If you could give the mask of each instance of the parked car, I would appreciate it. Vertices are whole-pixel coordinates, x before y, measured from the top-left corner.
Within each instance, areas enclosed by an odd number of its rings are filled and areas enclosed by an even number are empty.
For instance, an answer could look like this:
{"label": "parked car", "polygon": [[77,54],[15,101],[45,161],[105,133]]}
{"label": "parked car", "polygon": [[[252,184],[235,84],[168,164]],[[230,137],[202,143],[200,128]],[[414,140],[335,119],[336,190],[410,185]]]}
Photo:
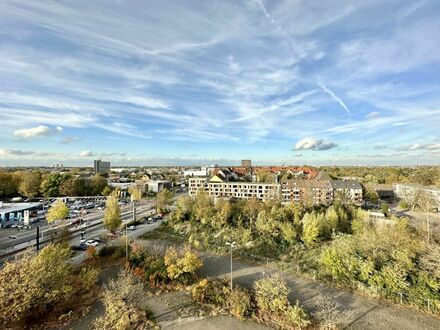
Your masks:
{"label": "parked car", "polygon": [[83,251],[87,249],[87,246],[83,243],[76,245],[72,245],[70,248],[71,250],[76,251]]}
{"label": "parked car", "polygon": [[18,224],[15,224],[15,223],[11,225],[10,228],[17,228],[18,226]]}
{"label": "parked car", "polygon": [[93,246],[95,247],[99,245],[99,244],[100,243],[95,240],[90,239],[90,240],[85,241],[84,245],[85,244],[87,246]]}

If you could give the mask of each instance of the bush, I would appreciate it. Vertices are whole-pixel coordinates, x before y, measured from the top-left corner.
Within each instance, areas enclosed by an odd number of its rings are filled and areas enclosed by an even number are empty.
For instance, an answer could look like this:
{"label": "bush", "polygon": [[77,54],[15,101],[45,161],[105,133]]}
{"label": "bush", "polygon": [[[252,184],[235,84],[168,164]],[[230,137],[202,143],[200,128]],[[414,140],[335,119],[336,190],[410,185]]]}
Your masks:
{"label": "bush", "polygon": [[255,284],[255,297],[259,315],[263,321],[275,323],[280,329],[284,329],[301,328],[307,326],[310,322],[308,319],[307,313],[298,305],[298,301],[294,306],[290,305],[288,298],[290,291],[285,282],[277,275],[258,280]]}
{"label": "bush", "polygon": [[403,200],[402,199],[399,203],[399,207],[402,209],[408,209],[409,207],[409,205],[407,201]]}
{"label": "bush", "polygon": [[227,298],[230,294],[230,289],[228,285],[228,282],[219,280],[209,281],[207,279],[203,279],[196,284],[192,290],[192,298],[199,303],[210,304],[214,305],[221,308],[227,308]]}
{"label": "bush", "polygon": [[89,267],[82,267],[78,276],[79,279],[86,289],[88,289],[92,288],[95,284],[97,280],[99,274],[99,270],[95,268]]}
{"label": "bush", "polygon": [[91,246],[88,246],[86,251],[86,255],[88,259],[92,259],[95,258],[96,254],[96,249],[93,245],[89,245]]}
{"label": "bush", "polygon": [[317,301],[316,310],[313,314],[315,318],[319,323],[319,328],[321,329],[328,330],[339,329],[344,322],[348,319],[348,314],[340,310],[340,305],[328,297],[321,296]]}
{"label": "bush", "polygon": [[100,257],[111,257],[120,258],[125,257],[125,246],[119,245],[117,246],[105,246],[99,250],[98,255]]}
{"label": "bush", "polygon": [[111,280],[108,284],[104,286],[103,299],[106,314],[96,319],[92,326],[95,329],[114,329],[118,330],[133,329],[142,329],[150,327],[154,324],[148,320],[147,313],[141,306],[144,295],[143,287],[131,273],[127,272],[121,272],[116,280]]}
{"label": "bush", "polygon": [[194,277],[195,272],[204,264],[202,262],[195,253],[188,249],[184,251],[179,253],[173,248],[168,248],[164,258],[164,262],[167,268],[167,273],[168,277],[172,280],[176,280],[184,284],[189,284]]}
{"label": "bush", "polygon": [[239,319],[243,320],[247,318],[251,312],[251,297],[250,293],[246,290],[242,288],[237,287],[231,292],[227,298],[227,308],[231,314]]}

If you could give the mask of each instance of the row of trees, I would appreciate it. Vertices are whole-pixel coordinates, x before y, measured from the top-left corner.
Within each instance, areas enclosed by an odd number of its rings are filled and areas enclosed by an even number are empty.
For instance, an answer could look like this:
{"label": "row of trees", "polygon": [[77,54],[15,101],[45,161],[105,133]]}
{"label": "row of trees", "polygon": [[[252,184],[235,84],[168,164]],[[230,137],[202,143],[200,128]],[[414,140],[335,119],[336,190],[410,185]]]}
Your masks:
{"label": "row of trees", "polygon": [[20,196],[31,198],[42,196],[47,197],[70,196],[86,196],[95,195],[108,194],[112,191],[108,186],[105,178],[100,175],[96,175],[89,178],[84,178],[73,176],[69,174],[51,173],[45,173],[38,171],[18,171],[14,172],[0,172],[0,198],[6,198]]}
{"label": "row of trees", "polygon": [[427,186],[431,186],[431,185],[440,187],[440,168],[436,166],[404,167],[357,167],[323,167],[319,169],[325,170],[330,175],[335,178],[348,177],[356,177],[365,183],[382,184],[405,183],[412,183]]}
{"label": "row of trees", "polygon": [[255,199],[226,201],[227,200],[214,200],[206,195],[200,194],[192,198],[184,195],[177,202],[177,208],[171,217],[171,225],[179,230],[188,231],[191,235],[190,240],[212,242],[215,238],[227,240],[232,239],[243,244],[252,245],[256,251],[266,252],[270,255],[276,251],[281,251],[289,246],[295,245],[299,243],[311,246],[331,238],[333,234],[351,232],[350,222],[354,219],[362,217],[366,215],[358,208],[340,203],[328,207],[307,207],[301,204],[282,205],[276,201],[261,202]]}

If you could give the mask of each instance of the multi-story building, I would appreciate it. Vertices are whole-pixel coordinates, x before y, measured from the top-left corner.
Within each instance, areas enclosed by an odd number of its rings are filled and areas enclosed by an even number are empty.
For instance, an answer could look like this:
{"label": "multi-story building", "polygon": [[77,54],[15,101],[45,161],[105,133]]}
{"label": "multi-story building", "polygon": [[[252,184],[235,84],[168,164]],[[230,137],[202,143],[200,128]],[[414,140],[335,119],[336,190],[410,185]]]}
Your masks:
{"label": "multi-story building", "polygon": [[94,173],[97,174],[108,174],[110,171],[110,162],[103,161],[99,160],[94,160]]}
{"label": "multi-story building", "polygon": [[189,195],[195,195],[202,192],[214,197],[235,198],[243,198],[247,199],[254,198],[265,200],[273,198],[280,198],[283,203],[296,202],[302,202],[316,205],[319,204],[329,204],[336,200],[340,200],[343,202],[350,202],[358,204],[362,204],[362,187],[357,181],[350,181],[332,180],[324,176],[319,176],[320,180],[301,180],[297,179],[285,180],[279,183],[238,182],[226,182],[223,176],[216,175],[211,178],[206,177],[192,178],[189,179]]}
{"label": "multi-story building", "polygon": [[281,182],[281,186],[283,199],[284,202],[303,202],[313,204],[330,204],[333,200],[333,190],[331,185],[329,181],[305,180],[286,180],[288,181]]}
{"label": "multi-story building", "polygon": [[395,184],[393,188],[394,188],[394,193],[397,198],[407,200],[412,200],[417,198],[417,195],[420,195],[421,193],[425,194],[431,198],[432,202],[432,207],[437,209],[440,213],[440,188],[434,187],[429,187],[410,184]]}
{"label": "multi-story building", "polygon": [[278,196],[280,192],[280,185],[275,184],[248,182],[223,182],[219,180],[218,176],[214,176],[211,180],[208,178],[189,178],[189,195],[195,195],[201,192],[204,192],[213,197],[238,198],[242,198],[249,199],[254,198],[264,200]]}

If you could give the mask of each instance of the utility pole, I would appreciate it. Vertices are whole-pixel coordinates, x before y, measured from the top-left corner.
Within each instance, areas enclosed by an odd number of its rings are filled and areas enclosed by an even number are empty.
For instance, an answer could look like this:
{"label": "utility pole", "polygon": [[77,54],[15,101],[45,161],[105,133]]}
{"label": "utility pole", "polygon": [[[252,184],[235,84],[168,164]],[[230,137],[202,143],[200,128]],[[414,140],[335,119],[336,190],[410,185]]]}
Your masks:
{"label": "utility pole", "polygon": [[36,248],[38,252],[39,250],[39,242],[40,244],[39,239],[39,226],[37,226],[36,239]]}
{"label": "utility pole", "polygon": [[232,254],[232,250],[235,246],[236,242],[234,241],[232,242],[226,242],[226,245],[230,246],[230,279],[231,293],[233,290],[233,263]]}

